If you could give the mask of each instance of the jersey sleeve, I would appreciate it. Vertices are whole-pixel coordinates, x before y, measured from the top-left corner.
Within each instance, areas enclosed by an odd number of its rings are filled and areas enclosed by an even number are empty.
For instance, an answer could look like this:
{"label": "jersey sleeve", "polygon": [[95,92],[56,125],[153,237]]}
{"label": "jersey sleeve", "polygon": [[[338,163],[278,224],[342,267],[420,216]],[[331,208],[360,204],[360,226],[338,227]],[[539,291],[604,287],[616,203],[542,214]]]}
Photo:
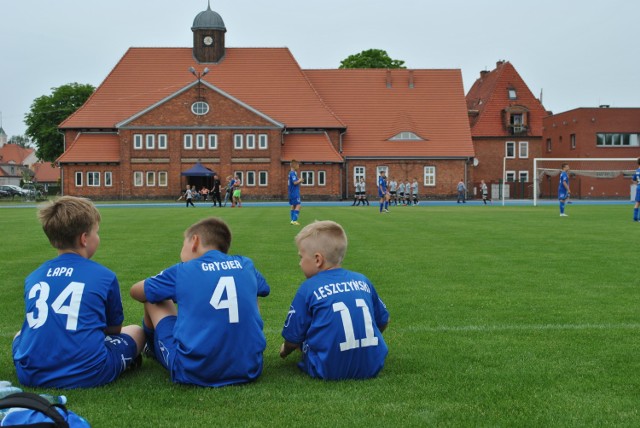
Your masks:
{"label": "jersey sleeve", "polygon": [[147,301],[151,303],[157,303],[169,299],[176,301],[176,285],[177,271],[180,264],[176,264],[154,276],[146,279],[144,282],[144,290]]}
{"label": "jersey sleeve", "polygon": [[310,326],[311,318],[308,314],[306,298],[301,288],[296,294],[290,306],[284,325],[282,332],[282,337],[288,342],[296,344],[301,344],[306,338],[307,332]]}
{"label": "jersey sleeve", "polygon": [[251,260],[245,257],[242,257],[244,265],[248,265],[253,271],[257,281],[257,296],[264,297],[268,296],[270,293],[270,287],[267,282],[263,275],[255,268],[255,266]]}
{"label": "jersey sleeve", "polygon": [[107,294],[106,311],[106,317],[105,319],[107,327],[118,326],[122,325],[124,318],[122,302],[119,283],[116,276],[114,274]]}
{"label": "jersey sleeve", "polygon": [[374,316],[376,324],[379,328],[387,324],[390,316],[385,304],[380,298],[377,293],[374,287],[370,284],[372,292],[372,301],[374,309]]}

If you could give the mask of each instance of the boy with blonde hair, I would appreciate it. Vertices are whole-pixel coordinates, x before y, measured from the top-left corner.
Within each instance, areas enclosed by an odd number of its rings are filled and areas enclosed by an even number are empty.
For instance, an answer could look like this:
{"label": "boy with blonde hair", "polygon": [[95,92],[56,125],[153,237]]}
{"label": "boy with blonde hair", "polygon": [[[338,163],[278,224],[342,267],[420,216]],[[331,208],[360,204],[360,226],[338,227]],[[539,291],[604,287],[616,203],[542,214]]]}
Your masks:
{"label": "boy with blonde hair", "polygon": [[301,269],[307,279],[300,286],[293,300],[282,331],[284,341],[280,350],[280,357],[285,358],[296,349],[302,350],[302,360],[297,365],[311,377],[329,380],[346,379],[361,379],[375,377],[383,367],[388,350],[382,334],[389,321],[389,313],[370,281],[362,274],[346,270],[341,267],[347,248],[347,238],[342,226],[332,221],[316,221],[303,228],[295,238],[299,256]]}
{"label": "boy with blonde hair", "polygon": [[149,351],[170,373],[171,380],[176,383],[215,387],[252,381],[261,374],[263,365],[263,352],[266,346],[262,320],[258,308],[257,296],[267,296],[270,291],[268,284],[249,258],[227,254],[231,244],[231,233],[227,225],[220,219],[212,217],[199,221],[186,230],[180,255],[182,262],[165,269],[156,275],[134,284],[131,289],[131,296],[144,304],[144,319],[143,323]]}
{"label": "boy with blonde hair", "polygon": [[139,355],[144,344],[144,334],[141,328],[133,325],[122,327],[124,317],[119,284],[115,274],[104,266],[90,260],[100,245],[99,231],[100,213],[88,199],[64,196],[41,208],[38,214],[43,229],[51,244],[59,252],[57,257],[44,263],[26,278],[24,291],[26,314],[22,329],[13,340],[13,358],[20,383],[30,387],[81,388],[100,386],[114,381]]}

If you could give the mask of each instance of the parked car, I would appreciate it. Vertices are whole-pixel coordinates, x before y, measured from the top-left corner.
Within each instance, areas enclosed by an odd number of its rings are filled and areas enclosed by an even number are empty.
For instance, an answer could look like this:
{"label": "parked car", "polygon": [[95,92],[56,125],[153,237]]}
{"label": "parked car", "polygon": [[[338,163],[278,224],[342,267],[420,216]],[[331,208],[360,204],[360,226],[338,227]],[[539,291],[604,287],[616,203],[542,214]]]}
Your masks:
{"label": "parked car", "polygon": [[12,196],[9,192],[9,191],[2,189],[0,189],[0,198],[3,198]]}
{"label": "parked car", "polygon": [[13,185],[0,185],[0,190],[3,190],[9,193],[9,196],[13,197],[18,196],[24,196],[29,193],[20,187]]}

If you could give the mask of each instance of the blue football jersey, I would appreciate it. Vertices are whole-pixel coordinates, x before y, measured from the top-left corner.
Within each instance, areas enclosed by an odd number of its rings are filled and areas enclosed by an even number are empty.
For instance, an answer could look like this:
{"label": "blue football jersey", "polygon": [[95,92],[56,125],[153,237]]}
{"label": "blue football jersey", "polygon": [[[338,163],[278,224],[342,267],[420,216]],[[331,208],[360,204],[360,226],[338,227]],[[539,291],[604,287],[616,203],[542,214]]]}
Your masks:
{"label": "blue football jersey", "polygon": [[379,176],[378,179],[378,187],[379,193],[383,193],[382,194],[386,193],[387,189],[387,181],[385,177]]}
{"label": "blue football jersey", "polygon": [[379,328],[387,324],[389,319],[389,313],[371,283],[364,275],[340,268],[323,271],[303,282],[295,295],[282,331],[282,335],[286,341],[301,345],[303,356],[298,366],[312,377],[326,379],[362,379],[376,376],[383,367],[388,349]]}
{"label": "blue football jersey", "polygon": [[563,171],[562,171],[560,175],[558,190],[559,195],[560,194],[564,194],[568,193],[564,186],[564,183],[569,184],[569,178],[567,172]]}
{"label": "blue football jersey", "polygon": [[109,382],[115,379],[99,379],[107,357],[104,329],[108,327],[121,325],[124,319],[119,284],[114,273],[100,264],[73,253],[65,253],[43,264],[26,278],[24,292],[26,315],[20,334],[13,343],[13,357],[19,380],[22,385],[66,388],[90,387]]}
{"label": "blue football jersey", "polygon": [[299,180],[297,174],[295,170],[291,170],[289,173],[288,180],[288,188],[289,198],[296,198],[300,196],[300,189],[299,182],[296,186],[295,182]]}
{"label": "blue football jersey", "polygon": [[170,370],[171,378],[174,382],[210,386],[220,386],[251,381],[261,375],[263,363],[263,353],[266,343],[257,301],[257,296],[268,296],[270,289],[264,277],[259,273],[250,258],[228,255],[213,249],[197,259],[175,265],[152,277],[145,280],[144,289],[147,300],[153,304],[170,298],[178,304],[178,314],[173,334],[178,344],[174,365]]}

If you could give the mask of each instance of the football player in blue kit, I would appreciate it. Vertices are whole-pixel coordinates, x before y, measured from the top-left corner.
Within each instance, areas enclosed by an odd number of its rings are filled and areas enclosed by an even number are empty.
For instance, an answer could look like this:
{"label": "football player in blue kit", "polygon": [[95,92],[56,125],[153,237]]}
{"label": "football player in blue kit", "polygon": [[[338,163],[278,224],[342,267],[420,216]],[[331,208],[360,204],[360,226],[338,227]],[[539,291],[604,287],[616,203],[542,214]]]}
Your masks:
{"label": "football player in blue kit", "polygon": [[636,185],[636,189],[635,202],[633,213],[633,221],[640,222],[639,207],[640,209],[640,157],[637,160],[639,167],[635,172],[632,178]]}
{"label": "football player in blue kit", "polygon": [[297,172],[299,164],[296,160],[292,160],[288,177],[288,187],[289,205],[291,206],[290,217],[290,225],[300,225],[298,221],[301,205],[300,184],[304,182],[303,177],[298,178]]}
{"label": "football player in blue kit", "polygon": [[140,327],[133,325],[122,327],[124,318],[119,283],[114,272],[91,260],[100,245],[99,229],[100,213],[88,199],[64,196],[40,209],[38,215],[44,231],[51,244],[59,252],[57,257],[44,263],[26,278],[24,292],[26,314],[22,329],[13,340],[13,356],[18,378],[21,384],[32,387],[81,388],[100,386],[114,381],[139,356],[144,344],[144,333]]}
{"label": "football player in blue kit", "polygon": [[134,284],[131,289],[131,296],[144,304],[145,313],[143,323],[149,351],[170,373],[171,380],[176,383],[215,387],[250,382],[261,374],[263,366],[263,352],[266,346],[263,323],[258,306],[258,296],[268,296],[270,289],[264,277],[255,267],[251,259],[241,256],[227,254],[231,244],[231,233],[227,225],[220,219],[211,217],[199,221],[186,230],[180,257],[182,262],[169,267],[156,275]]}
{"label": "football player in blue kit", "polygon": [[282,331],[284,342],[280,348],[280,357],[285,358],[296,349],[302,350],[302,359],[297,365],[312,377],[328,380],[349,379],[361,379],[375,377],[383,367],[388,350],[382,334],[389,322],[389,314],[371,282],[362,274],[343,269],[341,265],[347,249],[347,237],[342,227],[333,221],[318,221],[305,226],[295,238],[300,258],[300,266],[307,280],[302,283],[293,300]]}
{"label": "football player in blue kit", "polygon": [[565,212],[565,205],[566,201],[570,198],[569,175],[568,176],[569,166],[567,163],[563,163],[561,167],[562,171],[559,180],[558,195],[560,210],[560,216],[564,217],[568,216]]}
{"label": "football player in blue kit", "polygon": [[378,196],[380,199],[380,204],[379,211],[380,213],[384,212],[388,212],[389,197],[389,193],[387,187],[386,171],[381,170],[378,179],[378,183],[377,187],[378,191]]}

